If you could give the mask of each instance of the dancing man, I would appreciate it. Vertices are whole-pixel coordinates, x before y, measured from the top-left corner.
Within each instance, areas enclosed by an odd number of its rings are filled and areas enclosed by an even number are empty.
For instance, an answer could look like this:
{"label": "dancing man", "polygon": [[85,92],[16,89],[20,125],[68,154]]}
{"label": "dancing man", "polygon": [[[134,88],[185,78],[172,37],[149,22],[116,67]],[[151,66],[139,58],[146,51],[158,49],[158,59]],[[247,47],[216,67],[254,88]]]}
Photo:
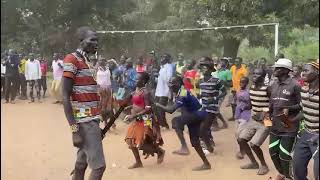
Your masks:
{"label": "dancing man", "polygon": [[183,78],[176,76],[171,78],[169,82],[169,86],[173,93],[177,95],[175,99],[175,104],[166,106],[161,105],[163,104],[156,103],[156,106],[171,114],[174,113],[177,109],[181,108],[181,116],[175,117],[172,121],[172,128],[175,129],[177,135],[180,141],[181,145],[181,149],[173,153],[183,155],[188,154],[187,146],[185,139],[183,135],[184,127],[186,124],[188,127],[191,144],[194,148],[202,160],[204,164],[200,166],[193,169],[194,171],[198,171],[211,169],[211,165],[207,159],[204,153],[200,144],[200,126],[202,122],[206,116],[206,112],[199,110],[201,109],[201,105],[196,97],[192,95],[192,94],[188,89],[185,94],[182,94],[181,88],[183,88]]}

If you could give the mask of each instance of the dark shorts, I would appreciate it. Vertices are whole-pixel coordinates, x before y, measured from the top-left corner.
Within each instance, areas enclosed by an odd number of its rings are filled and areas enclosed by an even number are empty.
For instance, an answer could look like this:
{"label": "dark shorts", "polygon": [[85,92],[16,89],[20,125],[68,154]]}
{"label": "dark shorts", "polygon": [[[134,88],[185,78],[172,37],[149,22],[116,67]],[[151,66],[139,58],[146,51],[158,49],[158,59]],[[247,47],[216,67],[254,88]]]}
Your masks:
{"label": "dark shorts", "polygon": [[187,125],[189,132],[190,141],[192,146],[200,145],[200,139],[199,141],[200,135],[200,126],[203,120],[203,118],[191,113],[182,112],[182,115],[177,117],[173,118],[172,123],[172,128],[178,130],[184,130],[184,126]]}

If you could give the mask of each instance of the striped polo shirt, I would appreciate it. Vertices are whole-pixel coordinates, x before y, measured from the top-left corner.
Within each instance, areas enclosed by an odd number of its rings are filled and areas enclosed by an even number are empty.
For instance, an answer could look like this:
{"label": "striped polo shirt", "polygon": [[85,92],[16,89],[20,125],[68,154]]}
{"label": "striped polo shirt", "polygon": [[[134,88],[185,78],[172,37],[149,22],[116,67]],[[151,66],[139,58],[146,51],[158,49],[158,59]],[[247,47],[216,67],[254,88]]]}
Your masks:
{"label": "striped polo shirt", "polygon": [[202,78],[199,83],[200,87],[201,104],[203,108],[206,112],[213,113],[219,113],[219,99],[213,101],[213,103],[209,103],[208,100],[208,99],[214,97],[218,97],[220,93],[221,94],[224,87],[223,82],[217,78],[213,77],[212,77],[207,81],[206,81]]}
{"label": "striped polo shirt", "polygon": [[93,72],[88,66],[85,61],[84,57],[85,57],[82,53],[77,51],[76,53],[69,54],[64,58],[63,71],[63,76],[73,79],[74,84],[73,89],[71,96],[71,101],[73,112],[74,117],[77,123],[90,122],[88,121],[99,119],[100,110],[98,104],[99,106],[99,100],[100,98],[97,92],[97,84],[93,77]]}
{"label": "striped polo shirt", "polygon": [[319,92],[318,92],[314,94],[309,94],[308,90],[308,86],[304,86],[301,91],[301,97],[302,101],[301,101],[303,109],[304,119],[304,125],[307,130],[313,132],[319,132]]}
{"label": "striped polo shirt", "polygon": [[250,91],[249,91],[252,108],[252,116],[256,115],[261,112],[263,112],[263,109],[265,109],[269,111],[269,98],[267,92],[267,90],[268,86],[264,85],[260,87],[255,87],[257,86],[253,85],[250,87]]}

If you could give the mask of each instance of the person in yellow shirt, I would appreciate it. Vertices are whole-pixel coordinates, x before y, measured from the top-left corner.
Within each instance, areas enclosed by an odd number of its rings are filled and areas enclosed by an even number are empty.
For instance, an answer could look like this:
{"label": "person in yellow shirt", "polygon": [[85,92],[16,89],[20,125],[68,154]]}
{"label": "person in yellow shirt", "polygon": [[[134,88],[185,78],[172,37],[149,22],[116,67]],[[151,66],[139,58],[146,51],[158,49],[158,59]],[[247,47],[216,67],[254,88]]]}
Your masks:
{"label": "person in yellow shirt", "polygon": [[19,91],[21,87],[21,95],[19,99],[24,100],[28,99],[27,98],[27,82],[25,76],[25,65],[27,61],[27,56],[26,58],[25,54],[21,54],[20,59],[21,57],[18,69],[19,71],[20,86]]}
{"label": "person in yellow shirt", "polygon": [[177,75],[182,76],[183,74],[183,69],[185,68],[184,59],[184,55],[181,53],[179,53],[178,56],[178,60],[176,64],[176,71]]}
{"label": "person in yellow shirt", "polygon": [[235,120],[234,118],[236,106],[236,92],[240,90],[240,80],[242,77],[246,77],[248,74],[248,72],[246,67],[243,63],[242,65],[242,59],[241,57],[237,57],[234,61],[234,65],[233,66],[232,65],[230,70],[232,75],[232,84],[231,93],[229,101],[231,105],[232,111],[232,118],[229,119],[229,121],[233,121]]}

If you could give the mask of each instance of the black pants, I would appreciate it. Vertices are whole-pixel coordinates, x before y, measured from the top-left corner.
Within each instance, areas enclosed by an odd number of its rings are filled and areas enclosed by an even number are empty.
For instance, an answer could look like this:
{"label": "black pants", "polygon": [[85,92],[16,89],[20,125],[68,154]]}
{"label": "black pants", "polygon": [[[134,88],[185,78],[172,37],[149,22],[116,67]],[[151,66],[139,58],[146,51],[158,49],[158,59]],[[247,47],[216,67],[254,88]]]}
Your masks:
{"label": "black pants", "polygon": [[6,101],[9,101],[9,96],[13,102],[14,99],[15,101],[17,91],[18,89],[19,76],[18,74],[16,75],[6,76],[5,79],[5,97]]}
{"label": "black pants", "polygon": [[296,137],[284,136],[280,136],[270,133],[269,152],[274,165],[279,173],[285,176],[289,179],[292,179],[292,171],[291,164],[292,160],[291,153],[292,152]]}
{"label": "black pants", "polygon": [[33,97],[34,92],[33,92],[35,87],[37,95],[38,100],[40,100],[40,87],[39,85],[41,82],[40,78],[39,80],[30,80],[29,83],[30,91],[30,95],[31,101],[34,101],[34,95]]}
{"label": "black pants", "polygon": [[20,80],[21,94],[22,97],[27,97],[27,82],[24,74],[20,74]]}
{"label": "black pants", "polygon": [[206,117],[202,122],[200,128],[200,136],[203,141],[206,145],[208,150],[213,151],[211,144],[212,144],[213,138],[211,132],[211,127],[213,122],[216,118],[216,115],[212,113],[207,113]]}
{"label": "black pants", "polygon": [[293,161],[293,169],[294,179],[297,180],[307,180],[308,170],[308,165],[311,158],[315,159],[314,160],[314,176],[315,180],[319,180],[319,134],[315,133],[314,134],[306,131],[305,131],[301,133],[301,134],[297,139],[297,143],[294,150]]}
{"label": "black pants", "polygon": [[[163,127],[169,128],[169,126],[167,122],[166,117],[165,111],[161,110],[163,109],[157,108],[157,112],[155,113],[159,122],[160,126]],[[156,97],[156,102],[157,102],[162,105],[165,106],[167,106],[168,102],[168,97]]]}
{"label": "black pants", "polygon": [[183,112],[182,111],[181,116],[175,117],[173,118],[172,123],[172,128],[179,131],[184,131],[184,126],[187,125],[189,131],[189,135],[191,144],[193,147],[200,146],[200,126],[203,120],[203,119],[197,116],[193,113],[187,112]]}
{"label": "black pants", "polygon": [[41,92],[41,88],[45,94],[46,91],[47,89],[47,77],[46,76],[42,76],[40,80],[39,87]]}

